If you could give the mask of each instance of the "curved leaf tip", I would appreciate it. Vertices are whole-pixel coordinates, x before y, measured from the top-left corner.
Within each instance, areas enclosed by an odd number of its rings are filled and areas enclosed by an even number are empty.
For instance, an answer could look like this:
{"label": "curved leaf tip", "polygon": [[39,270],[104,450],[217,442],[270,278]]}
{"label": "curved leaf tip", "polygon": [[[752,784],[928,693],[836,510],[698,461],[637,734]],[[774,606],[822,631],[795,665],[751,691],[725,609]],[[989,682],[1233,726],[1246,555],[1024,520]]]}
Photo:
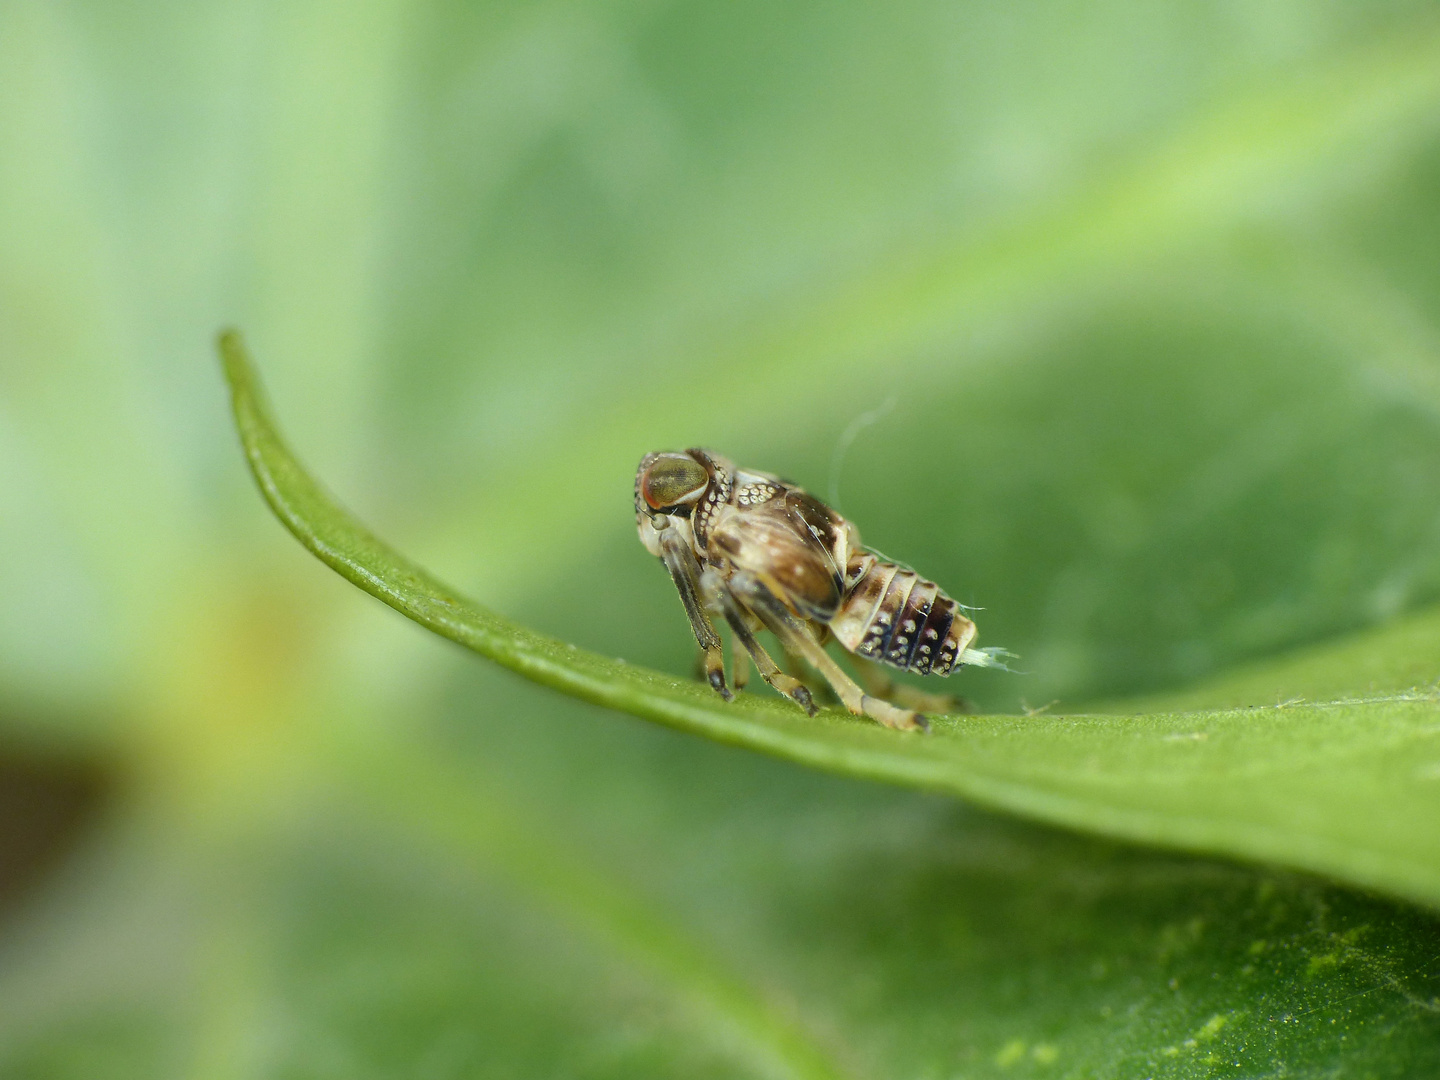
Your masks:
{"label": "curved leaf tip", "polygon": [[527,629],[455,593],[387,546],[338,505],[303,469],[280,437],[239,334],[227,329],[218,339],[240,439],[261,493],[288,530],[329,567],[420,624],[538,683],[587,701],[679,729],[834,772],[955,794],[995,809],[1128,840],[1289,865],[1440,905],[1440,830],[1415,827],[1417,822],[1440,820],[1440,785],[1414,763],[1432,759],[1440,707],[1432,694],[1193,713],[1155,710],[1140,715],[935,717],[929,739],[907,738],[832,708],[811,719],[787,703],[746,696],[726,705],[701,685],[606,658]]}

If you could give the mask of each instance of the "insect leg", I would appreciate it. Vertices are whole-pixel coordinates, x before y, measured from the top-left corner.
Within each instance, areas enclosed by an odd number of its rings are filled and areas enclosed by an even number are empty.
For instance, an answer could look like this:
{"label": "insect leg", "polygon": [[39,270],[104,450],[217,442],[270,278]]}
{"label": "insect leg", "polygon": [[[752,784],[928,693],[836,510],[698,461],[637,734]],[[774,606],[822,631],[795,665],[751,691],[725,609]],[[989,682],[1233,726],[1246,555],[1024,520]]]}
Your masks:
{"label": "insect leg", "polygon": [[[828,706],[841,703],[832,686],[802,659],[786,649],[784,670],[807,685],[817,703]],[[812,621],[803,624],[809,636],[813,636],[822,649],[830,638],[830,631],[826,624]]]}
{"label": "insect leg", "polygon": [[747,652],[732,648],[732,683],[734,690],[738,692],[744,690],[748,684],[751,663]]}
{"label": "insect leg", "polygon": [[[737,693],[746,689],[751,666],[748,655],[736,643],[731,650],[730,688]],[[692,667],[692,675],[697,681],[708,682],[707,668],[707,655],[704,649],[697,649],[694,655]],[[707,604],[707,611],[713,613],[714,609]]]}
{"label": "insect leg", "polygon": [[[699,589],[707,612],[712,615],[723,614],[735,635],[731,649],[732,683],[735,691],[742,691],[748,683],[751,663],[749,646],[745,646],[744,636],[748,634],[753,641],[753,629],[760,625],[757,617],[739,608],[730,594],[720,574],[713,569],[707,568],[701,572],[699,579]],[[733,614],[727,607],[737,608]]]}
{"label": "insect leg", "polygon": [[721,640],[709,617],[700,605],[698,592],[699,566],[685,542],[673,529],[662,531],[662,558],[675,584],[698,644],[703,651],[705,676],[712,688],[726,700],[732,700],[733,696],[725,681]]}
{"label": "insect leg", "polygon": [[864,657],[852,654],[850,660],[856,671],[857,680],[868,695],[886,700],[901,707],[906,707],[929,713],[961,713],[971,711],[968,703],[958,695],[929,692],[894,680],[886,669],[879,664]]}
{"label": "insect leg", "polygon": [[923,716],[911,710],[902,709],[867,694],[845,674],[789,609],[755,575],[742,572],[732,575],[729,586],[761,619],[788,650],[802,657],[826,678],[850,713],[866,715],[886,726],[901,730],[925,730],[927,726]]}
{"label": "insect leg", "polygon": [[[818,704],[831,705],[839,703],[839,699],[829,684],[792,651],[788,648],[784,650],[783,669],[786,673],[803,683],[810,689],[813,698]],[[814,624],[810,624],[806,626],[808,632]]]}
{"label": "insect leg", "polygon": [[[817,711],[809,689],[798,679],[784,673],[755,638],[744,612],[733,595],[722,586],[720,590],[720,598],[726,619],[736,639],[744,648],[764,680],[779,692],[797,702],[812,717]],[[735,663],[737,672],[744,666],[749,666],[743,656],[737,653]]]}

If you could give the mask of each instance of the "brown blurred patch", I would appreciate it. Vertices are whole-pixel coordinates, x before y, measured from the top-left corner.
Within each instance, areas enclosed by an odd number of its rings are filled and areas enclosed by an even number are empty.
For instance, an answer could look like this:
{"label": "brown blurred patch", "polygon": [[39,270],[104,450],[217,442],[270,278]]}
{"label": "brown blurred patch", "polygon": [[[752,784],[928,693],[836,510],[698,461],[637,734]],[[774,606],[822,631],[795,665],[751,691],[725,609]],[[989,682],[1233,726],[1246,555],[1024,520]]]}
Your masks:
{"label": "brown blurred patch", "polygon": [[0,748],[0,917],[4,914],[72,849],[87,827],[97,816],[111,787],[105,772],[92,763],[26,756],[8,748]]}

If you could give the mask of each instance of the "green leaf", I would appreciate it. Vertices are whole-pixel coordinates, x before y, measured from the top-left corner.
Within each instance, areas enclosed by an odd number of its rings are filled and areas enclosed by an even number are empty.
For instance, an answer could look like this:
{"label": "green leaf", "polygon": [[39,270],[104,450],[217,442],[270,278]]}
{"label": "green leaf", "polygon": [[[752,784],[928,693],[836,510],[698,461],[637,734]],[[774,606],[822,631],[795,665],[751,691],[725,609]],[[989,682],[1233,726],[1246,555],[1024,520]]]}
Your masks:
{"label": "green leaf", "polygon": [[[635,726],[612,725],[600,741],[580,729],[574,764],[588,768],[590,790],[576,798],[503,746],[327,734],[299,786],[258,765],[234,778],[253,802],[282,809],[261,831],[208,830],[205,859],[158,858],[145,831],[111,838],[121,862],[89,868],[82,919],[37,928],[46,965],[12,964],[0,985],[0,1069],[18,1078],[167,1075],[717,1077],[1206,1077],[1220,1071],[1324,1077],[1336,1063],[1376,1078],[1423,1075],[1438,1061],[1436,919],[1430,914],[1293,875],[1138,850],[969,812],[949,800],[825,776]],[[543,724],[528,687],[497,698]],[[474,712],[457,705],[453,722],[474,726]]]}
{"label": "green leaf", "polygon": [[[1130,758],[1160,712],[1254,705],[1226,753],[1191,739],[1217,777],[1251,775],[1228,754],[1304,719],[1275,704],[1424,695],[1435,675],[1433,603],[1440,598],[1440,26],[1427,2],[1096,3],[465,3],[454,0],[127,5],[18,0],[0,13],[0,753],[74,754],[117,779],[100,818],[0,923],[0,1075],[24,1080],[193,1077],[376,1080],[813,1076],[946,1080],[998,1077],[1430,1076],[1440,1072],[1434,913],[1333,882],[993,817],[951,797],[836,775],[589,706],[449,647],[327,574],[258,513],[206,358],[215,325],[244,324],[313,466],[377,532],[455,586],[553,637],[680,676],[693,648],[667,578],[636,543],[627,507],[635,462],[648,449],[705,444],[825,492],[836,437],[890,394],[898,406],[854,443],[841,476],[844,506],[866,538],[982,608],[982,639],[1022,652],[1026,674],[968,672],[950,684],[988,712],[1134,712],[1140,736],[1060,771],[1108,770],[1149,801],[1178,802]],[[1374,760],[1324,766],[1335,802],[1305,827],[1328,829],[1341,806],[1408,799],[1423,752],[1373,802]],[[760,700],[720,716],[800,740],[861,727],[833,717],[811,728]],[[1300,765],[1387,733],[1355,708],[1356,731],[1321,732]],[[979,775],[995,725],[1014,724],[1010,773],[1031,728],[995,717],[974,721]],[[1377,842],[1403,846],[1435,826],[1421,817]],[[680,700],[713,712],[708,694],[678,681]],[[1271,775],[1277,795],[1317,777]]]}
{"label": "green leaf", "polygon": [[[936,717],[929,737],[901,736],[832,708],[812,719],[783,705],[747,697],[727,706],[702,687],[594,654],[530,631],[456,595],[374,537],[324,493],[292,456],[274,428],[238,334],[227,332],[220,344],[242,444],[261,491],[282,522],[313,553],[346,578],[422,625],[548,687],[685,731],[843,774],[953,793],[987,806],[1095,833],[1200,852],[1231,855],[1314,871],[1432,904],[1440,904],[1440,831],[1416,825],[1440,820],[1440,700],[1432,689],[1311,703],[1296,700],[1207,711],[1153,711],[1137,715]],[[1374,666],[1373,676],[1391,689],[1436,649],[1428,621],[1418,633],[1378,632],[1346,649]],[[1249,677],[1248,684],[1305,692],[1335,657],[1301,660]]]}

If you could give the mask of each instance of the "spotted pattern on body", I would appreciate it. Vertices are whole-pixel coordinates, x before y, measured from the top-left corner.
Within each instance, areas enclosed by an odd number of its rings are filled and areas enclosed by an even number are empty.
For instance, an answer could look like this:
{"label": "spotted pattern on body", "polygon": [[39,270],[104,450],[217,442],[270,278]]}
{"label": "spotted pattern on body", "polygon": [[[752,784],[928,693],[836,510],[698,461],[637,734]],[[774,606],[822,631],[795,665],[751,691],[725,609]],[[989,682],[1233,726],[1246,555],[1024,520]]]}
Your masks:
{"label": "spotted pattern on body", "polygon": [[710,485],[695,507],[692,517],[696,545],[703,551],[708,544],[712,527],[722,508],[729,504],[733,490],[733,467],[725,459],[697,448],[686,451],[706,466],[710,476]]}

